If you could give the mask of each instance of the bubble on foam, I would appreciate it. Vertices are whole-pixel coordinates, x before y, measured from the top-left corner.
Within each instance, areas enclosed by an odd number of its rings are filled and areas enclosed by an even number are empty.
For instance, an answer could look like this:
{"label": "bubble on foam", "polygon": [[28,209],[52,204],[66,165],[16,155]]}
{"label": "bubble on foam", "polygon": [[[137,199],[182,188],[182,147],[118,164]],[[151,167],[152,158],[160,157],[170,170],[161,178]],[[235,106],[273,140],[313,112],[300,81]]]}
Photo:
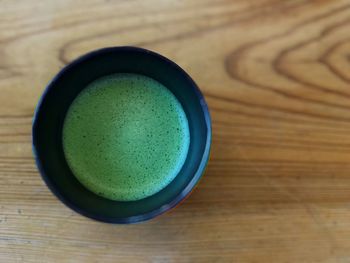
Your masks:
{"label": "bubble on foam", "polygon": [[[187,119],[181,105],[170,91],[154,80],[140,75],[130,74],[116,74],[93,82],[78,96],[68,111],[63,130],[63,145],[67,161],[73,172],[80,182],[92,191],[106,198],[125,201],[141,199],[156,193],[168,185],[174,178],[182,167],[187,155],[189,144],[189,131]],[[81,136],[83,133],[86,137]]]}

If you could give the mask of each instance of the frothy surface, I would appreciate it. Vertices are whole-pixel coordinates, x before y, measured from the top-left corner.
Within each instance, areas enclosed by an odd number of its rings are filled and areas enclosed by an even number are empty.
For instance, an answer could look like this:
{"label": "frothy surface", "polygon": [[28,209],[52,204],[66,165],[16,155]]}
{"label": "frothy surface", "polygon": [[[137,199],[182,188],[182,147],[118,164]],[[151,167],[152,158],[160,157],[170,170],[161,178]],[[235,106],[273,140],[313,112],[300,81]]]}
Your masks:
{"label": "frothy surface", "polygon": [[188,122],[182,106],[171,92],[159,82],[145,76],[133,74],[115,74],[97,80],[88,85],[75,99],[69,109],[65,119],[63,130],[63,147],[66,159],[75,176],[86,188],[99,195],[109,199],[123,201],[139,200],[156,193],[168,185],[175,177],[182,167],[186,158],[189,146],[190,138]]}

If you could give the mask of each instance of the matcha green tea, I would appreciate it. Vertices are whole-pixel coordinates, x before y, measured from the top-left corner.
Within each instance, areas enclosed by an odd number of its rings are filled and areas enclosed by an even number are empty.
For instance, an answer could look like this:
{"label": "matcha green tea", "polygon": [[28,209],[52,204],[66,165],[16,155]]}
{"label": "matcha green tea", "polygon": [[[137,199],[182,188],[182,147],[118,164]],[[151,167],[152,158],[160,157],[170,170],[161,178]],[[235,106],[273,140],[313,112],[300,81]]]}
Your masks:
{"label": "matcha green tea", "polygon": [[158,82],[150,78],[140,75],[123,73],[111,75],[97,80],[88,85],[77,97],[73,102],[68,111],[64,122],[63,133],[63,148],[67,162],[76,178],[89,190],[103,197],[114,200],[125,201],[138,200],[159,192],[173,180],[183,166],[189,148],[190,136],[187,118],[181,105],[176,98],[168,89]]}

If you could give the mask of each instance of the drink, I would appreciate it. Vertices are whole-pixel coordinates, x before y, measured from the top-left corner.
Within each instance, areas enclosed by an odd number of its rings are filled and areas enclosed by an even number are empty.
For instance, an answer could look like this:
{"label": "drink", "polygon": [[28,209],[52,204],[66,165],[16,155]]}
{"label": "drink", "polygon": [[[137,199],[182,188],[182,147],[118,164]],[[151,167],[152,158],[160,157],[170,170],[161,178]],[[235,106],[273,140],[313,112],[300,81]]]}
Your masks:
{"label": "drink", "polygon": [[68,110],[63,127],[63,149],[68,164],[76,178],[89,190],[105,198],[121,201],[129,201],[142,199],[158,192],[167,186],[176,176],[185,162],[189,146],[190,138],[188,122],[184,111],[181,105],[170,91],[160,83],[150,78],[135,74],[120,73],[104,77],[89,84],[76,98]]}

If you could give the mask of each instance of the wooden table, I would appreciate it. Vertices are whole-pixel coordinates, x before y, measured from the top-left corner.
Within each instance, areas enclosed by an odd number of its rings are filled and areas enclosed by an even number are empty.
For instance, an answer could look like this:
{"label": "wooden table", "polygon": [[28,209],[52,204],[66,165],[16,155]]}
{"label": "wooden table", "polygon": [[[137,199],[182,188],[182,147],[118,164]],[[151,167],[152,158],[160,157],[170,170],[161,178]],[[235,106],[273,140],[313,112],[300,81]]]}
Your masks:
{"label": "wooden table", "polygon": [[[350,4],[348,0],[217,0],[160,0],[100,1],[96,0],[22,1],[0,0],[0,262],[350,262]],[[31,152],[31,121],[35,106],[48,81],[67,63],[82,54],[97,48],[120,45],[135,45],[157,51],[174,60],[192,75],[204,93],[211,110],[213,126],[213,137],[211,158],[205,175],[190,198],[178,208],[154,220],[138,225],[111,225],[93,221],[77,214],[66,207],[52,195],[38,174]]]}

